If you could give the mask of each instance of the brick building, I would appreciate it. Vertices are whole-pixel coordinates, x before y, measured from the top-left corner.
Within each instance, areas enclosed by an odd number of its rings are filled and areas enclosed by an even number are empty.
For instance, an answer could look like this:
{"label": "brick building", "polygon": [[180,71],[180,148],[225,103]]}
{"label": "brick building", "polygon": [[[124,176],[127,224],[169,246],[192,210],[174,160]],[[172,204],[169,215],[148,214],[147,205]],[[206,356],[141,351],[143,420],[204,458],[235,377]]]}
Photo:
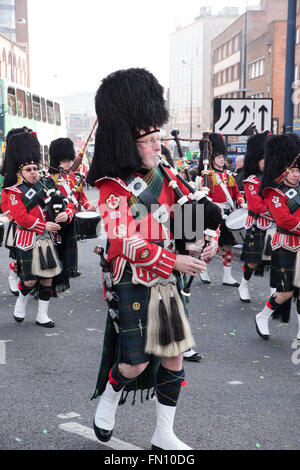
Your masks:
{"label": "brick building", "polygon": [[273,112],[274,124],[273,131],[278,132],[282,131],[284,107],[284,87],[285,69],[286,35],[287,0],[261,0],[259,9],[249,10],[241,16],[212,41],[213,65],[212,91],[211,95],[215,98],[219,97],[236,98],[240,97],[265,98],[273,98]]}

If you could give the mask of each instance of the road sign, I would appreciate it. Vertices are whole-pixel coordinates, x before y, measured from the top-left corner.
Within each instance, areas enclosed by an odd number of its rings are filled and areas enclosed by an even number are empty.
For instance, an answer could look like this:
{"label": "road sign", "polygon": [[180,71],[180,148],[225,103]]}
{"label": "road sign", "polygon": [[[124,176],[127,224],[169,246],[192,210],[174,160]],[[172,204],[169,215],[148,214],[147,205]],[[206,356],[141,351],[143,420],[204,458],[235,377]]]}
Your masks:
{"label": "road sign", "polygon": [[267,99],[258,99],[242,98],[238,99],[222,98],[216,98],[214,101],[214,132],[221,133],[224,135],[248,135],[250,127],[255,126],[258,133],[272,129],[272,107],[273,101],[271,98]]}

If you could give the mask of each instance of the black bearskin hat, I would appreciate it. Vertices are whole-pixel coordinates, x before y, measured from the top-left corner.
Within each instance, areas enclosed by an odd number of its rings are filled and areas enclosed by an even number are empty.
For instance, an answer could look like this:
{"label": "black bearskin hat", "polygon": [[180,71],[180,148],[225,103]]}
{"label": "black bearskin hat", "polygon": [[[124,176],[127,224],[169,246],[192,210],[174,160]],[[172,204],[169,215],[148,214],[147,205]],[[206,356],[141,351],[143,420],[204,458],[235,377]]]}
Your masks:
{"label": "black bearskin hat", "polygon": [[60,164],[61,161],[65,160],[69,160],[74,161],[75,157],[75,152],[74,145],[71,139],[67,138],[59,138],[54,140],[50,143],[49,150],[50,163],[49,172],[52,173],[58,173]]}
{"label": "black bearskin hat", "polygon": [[[223,136],[221,134],[215,133],[210,133],[209,135],[209,139],[212,145],[212,158],[213,158],[219,155],[224,155],[225,157],[226,152],[226,148]],[[203,152],[204,144],[202,139],[199,144],[200,151],[201,153]]]}
{"label": "black bearskin hat", "polygon": [[4,187],[12,186],[17,183],[17,174],[21,167],[29,164],[33,164],[39,165],[41,161],[40,146],[37,138],[35,134],[28,132],[22,132],[12,135],[9,139],[8,144],[9,158],[6,159],[6,169],[7,171],[3,186]]}
{"label": "black bearskin hat", "polygon": [[[216,133],[210,133],[209,135],[209,139],[212,145],[212,154],[211,156],[212,162],[215,157],[219,155],[223,155],[225,157],[226,152],[226,148],[224,140],[222,134]],[[198,169],[198,175],[202,175],[201,174],[204,168],[203,163],[203,159],[204,141],[200,140],[199,144],[200,154]]]}
{"label": "black bearskin hat", "polygon": [[98,119],[98,127],[96,133],[94,155],[87,179],[88,184],[93,185],[95,181],[104,176],[117,177],[123,176],[141,167],[141,159],[136,146],[137,131],[143,129],[149,129],[148,133],[156,131],[168,121],[168,113],[163,94],[163,89],[153,74],[144,69],[135,68],[120,70],[111,74],[103,80],[96,94],[95,101],[96,112]]}
{"label": "black bearskin hat", "polygon": [[248,138],[247,145],[246,153],[244,161],[243,172],[243,176],[245,179],[249,176],[258,173],[259,169],[258,165],[259,161],[263,159],[265,155],[265,146],[269,135],[269,131],[264,131],[266,132],[256,134]]}
{"label": "black bearskin hat", "polygon": [[281,176],[284,177],[285,170],[287,170],[292,164],[300,169],[300,156],[294,164],[294,161],[300,151],[300,138],[295,134],[283,134],[279,135],[274,135],[269,137],[266,142],[265,153],[265,161],[263,178],[260,191],[260,194],[264,188],[268,186],[273,187],[279,187]]}
{"label": "black bearskin hat", "polygon": [[29,129],[25,126],[21,128],[14,128],[12,129],[7,133],[5,141],[6,141],[6,146],[3,163],[2,166],[0,173],[1,175],[5,176],[6,174],[6,162],[9,157],[9,142],[12,136],[16,134],[27,132],[31,132],[31,129]]}

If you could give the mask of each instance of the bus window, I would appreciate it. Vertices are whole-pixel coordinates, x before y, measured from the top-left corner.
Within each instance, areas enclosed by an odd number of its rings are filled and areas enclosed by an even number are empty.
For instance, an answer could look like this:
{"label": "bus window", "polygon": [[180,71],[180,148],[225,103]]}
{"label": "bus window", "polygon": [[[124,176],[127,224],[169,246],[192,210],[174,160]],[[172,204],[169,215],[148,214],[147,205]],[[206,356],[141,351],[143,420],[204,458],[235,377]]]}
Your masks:
{"label": "bus window", "polygon": [[53,124],[54,124],[54,115],[53,102],[48,100],[47,101],[47,109],[48,123]]}
{"label": "bus window", "polygon": [[31,99],[31,95],[28,91],[26,94],[27,113],[27,115],[29,119],[32,119],[32,108]]}
{"label": "bus window", "polygon": [[55,124],[59,126],[61,125],[61,121],[60,106],[58,103],[54,103],[55,119]]}
{"label": "bus window", "polygon": [[11,87],[9,87],[8,90],[8,114],[11,115],[16,116],[16,104],[15,89]]}
{"label": "bus window", "polygon": [[17,89],[17,108],[18,116],[21,117],[26,117],[26,106],[25,97],[25,93],[23,90]]}
{"label": "bus window", "polygon": [[43,155],[44,157],[43,162],[45,163],[43,164],[48,163],[49,163],[49,156],[48,147],[46,144],[44,147],[44,153],[43,151],[44,155]]}
{"label": "bus window", "polygon": [[43,98],[41,98],[41,102],[42,116],[42,121],[45,122],[47,121],[46,116],[46,112],[45,99]]}
{"label": "bus window", "polygon": [[41,121],[41,113],[40,98],[37,96],[33,95],[32,97],[33,105],[33,115],[35,120],[40,121]]}

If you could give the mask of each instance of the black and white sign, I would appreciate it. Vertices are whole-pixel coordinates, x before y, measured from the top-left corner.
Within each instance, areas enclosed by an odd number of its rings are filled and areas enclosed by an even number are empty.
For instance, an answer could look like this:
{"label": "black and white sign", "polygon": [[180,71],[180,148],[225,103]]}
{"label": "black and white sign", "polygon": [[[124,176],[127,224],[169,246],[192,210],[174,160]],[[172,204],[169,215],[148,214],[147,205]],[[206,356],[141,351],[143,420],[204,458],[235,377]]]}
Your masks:
{"label": "black and white sign", "polygon": [[214,132],[223,134],[224,135],[247,135],[250,127],[255,126],[258,133],[268,130],[272,130],[272,107],[273,101],[271,98],[265,99],[258,99],[242,98],[238,99],[216,98],[214,101]]}

